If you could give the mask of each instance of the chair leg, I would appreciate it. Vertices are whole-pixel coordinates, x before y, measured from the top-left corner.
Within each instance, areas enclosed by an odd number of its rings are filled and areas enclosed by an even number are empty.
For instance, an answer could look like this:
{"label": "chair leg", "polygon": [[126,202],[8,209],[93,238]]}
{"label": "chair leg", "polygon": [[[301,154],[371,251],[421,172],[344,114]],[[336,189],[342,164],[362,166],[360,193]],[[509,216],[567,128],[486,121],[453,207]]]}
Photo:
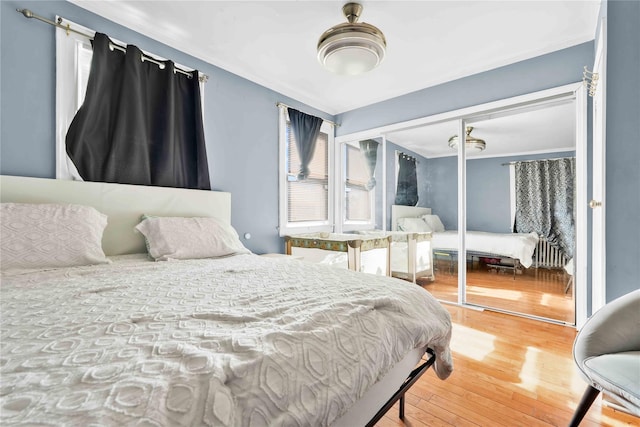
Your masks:
{"label": "chair leg", "polygon": [[578,427],[580,423],[590,408],[593,402],[601,391],[589,385],[585,391],[579,404],[569,424],[569,427]]}

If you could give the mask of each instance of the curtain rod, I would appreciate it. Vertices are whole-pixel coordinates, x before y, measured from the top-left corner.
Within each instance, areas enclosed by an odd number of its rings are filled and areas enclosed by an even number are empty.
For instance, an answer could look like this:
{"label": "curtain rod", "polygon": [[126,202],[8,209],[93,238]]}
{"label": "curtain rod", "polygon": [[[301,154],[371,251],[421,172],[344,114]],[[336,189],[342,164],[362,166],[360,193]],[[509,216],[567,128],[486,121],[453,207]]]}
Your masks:
{"label": "curtain rod", "polygon": [[403,156],[410,159],[410,160],[414,160],[419,163],[419,162],[416,157],[409,154],[403,152],[399,150],[395,150],[396,157],[398,155],[399,155]]}
{"label": "curtain rod", "polygon": [[[276,106],[279,107],[283,107],[296,109],[297,111],[297,108],[292,107],[284,103],[280,102],[276,102]],[[335,127],[339,127],[340,125],[332,121],[323,119],[322,120],[334,126]],[[309,113],[304,113],[307,114]]]}
{"label": "curtain rod", "polygon": [[[60,28],[66,31],[69,36],[69,32],[73,32],[89,39],[89,40],[93,40],[94,36],[90,35],[78,30],[71,28],[69,24],[65,25],[60,24],[62,19],[58,18],[59,22],[55,22],[41,16],[34,14],[30,9],[16,9],[17,12],[22,14],[25,18],[33,18],[51,25],[55,27]],[[151,62],[159,66],[164,65],[148,55],[143,54],[141,60]],[[174,71],[180,73],[192,78],[191,73],[174,66]],[[111,42],[109,46],[122,52],[126,52],[126,49]],[[201,74],[199,77],[199,81],[207,83],[208,79],[208,75]]]}
{"label": "curtain rod", "polygon": [[575,157],[563,157],[559,158],[541,159],[528,160],[522,161],[514,161],[500,164],[502,165],[500,166],[506,166],[521,163],[533,162],[540,161],[560,160],[571,159],[575,159]]}

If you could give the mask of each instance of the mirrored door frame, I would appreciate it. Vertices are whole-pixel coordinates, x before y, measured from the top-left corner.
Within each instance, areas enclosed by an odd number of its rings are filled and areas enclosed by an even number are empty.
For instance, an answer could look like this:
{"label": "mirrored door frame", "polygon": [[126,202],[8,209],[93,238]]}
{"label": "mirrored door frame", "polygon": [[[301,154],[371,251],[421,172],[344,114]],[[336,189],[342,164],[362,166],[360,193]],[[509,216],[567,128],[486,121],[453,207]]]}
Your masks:
{"label": "mirrored door frame", "polygon": [[[465,121],[493,113],[535,105],[542,105],[548,102],[556,102],[563,99],[575,101],[576,133],[576,182],[579,183],[576,193],[576,238],[574,292],[576,327],[579,329],[587,319],[587,171],[587,103],[586,90],[582,82],[571,84],[528,94],[416,119],[392,124],[341,136],[335,138],[336,144],[366,138],[382,137],[391,132],[443,122],[457,120],[458,135],[465,135]],[[463,148],[465,144],[458,144],[458,230],[466,230],[466,154]],[[466,290],[466,263],[458,263],[458,305],[468,306],[465,300]],[[458,233],[460,253],[466,253],[465,233]],[[605,283],[598,286],[604,287]]]}

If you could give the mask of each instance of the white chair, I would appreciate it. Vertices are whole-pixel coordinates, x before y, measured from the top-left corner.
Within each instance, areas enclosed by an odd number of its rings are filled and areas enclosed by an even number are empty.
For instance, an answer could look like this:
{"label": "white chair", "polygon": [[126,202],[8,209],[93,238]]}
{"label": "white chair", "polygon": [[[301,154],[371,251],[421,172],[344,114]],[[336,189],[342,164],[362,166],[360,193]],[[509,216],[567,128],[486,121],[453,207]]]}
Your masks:
{"label": "white chair", "polygon": [[573,353],[575,362],[589,384],[577,408],[569,425],[573,427],[578,426],[598,394],[602,391],[624,410],[640,418],[640,289],[613,300],[590,317],[575,339]]}

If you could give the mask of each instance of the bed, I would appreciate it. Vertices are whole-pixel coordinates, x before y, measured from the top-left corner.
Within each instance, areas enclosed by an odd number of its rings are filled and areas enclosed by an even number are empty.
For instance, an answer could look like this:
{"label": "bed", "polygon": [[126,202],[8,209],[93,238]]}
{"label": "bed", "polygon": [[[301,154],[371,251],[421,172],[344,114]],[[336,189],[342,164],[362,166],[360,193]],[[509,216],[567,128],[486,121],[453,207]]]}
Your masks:
{"label": "bed", "polygon": [[[229,193],[2,176],[1,181],[2,216],[1,359],[0,423],[5,424],[127,425],[210,425],[233,426],[283,425],[373,425],[396,400],[402,401],[406,389],[431,365],[442,380],[453,371],[450,349],[451,323],[449,315],[427,291],[403,281],[284,258],[263,258],[234,245],[234,253],[214,258],[197,258],[189,252],[202,253],[204,247],[188,245],[170,253],[166,261],[149,260],[158,256],[158,237],[144,229],[143,224],[165,224],[164,237],[178,224],[192,243],[201,237],[187,233],[195,224],[205,236],[216,223],[222,231],[230,229],[230,197]],[[102,254],[91,253],[88,264],[60,266],[68,253],[77,256],[80,247],[94,245],[96,224],[103,228],[96,242]],[[59,227],[60,205],[83,218],[95,210],[90,232],[79,226],[76,218],[68,231]],[[21,218],[36,219],[22,243],[18,244],[24,230]],[[29,239],[38,241],[39,249],[26,251]],[[26,208],[38,213],[14,216]],[[135,226],[146,231],[144,235],[134,232]],[[10,264],[15,257],[18,268]]]}
{"label": "bed", "polygon": [[[468,256],[486,259],[493,263],[496,268],[507,268],[513,271],[514,279],[519,267],[529,268],[533,263],[533,255],[539,241],[537,233],[495,233],[476,231],[466,231],[466,250]],[[434,254],[444,256],[451,260],[457,258],[458,246],[458,231],[445,230],[437,215],[433,215],[431,208],[393,205],[392,210],[392,229],[396,230],[407,228],[411,231],[418,230],[432,232],[432,243]]]}

